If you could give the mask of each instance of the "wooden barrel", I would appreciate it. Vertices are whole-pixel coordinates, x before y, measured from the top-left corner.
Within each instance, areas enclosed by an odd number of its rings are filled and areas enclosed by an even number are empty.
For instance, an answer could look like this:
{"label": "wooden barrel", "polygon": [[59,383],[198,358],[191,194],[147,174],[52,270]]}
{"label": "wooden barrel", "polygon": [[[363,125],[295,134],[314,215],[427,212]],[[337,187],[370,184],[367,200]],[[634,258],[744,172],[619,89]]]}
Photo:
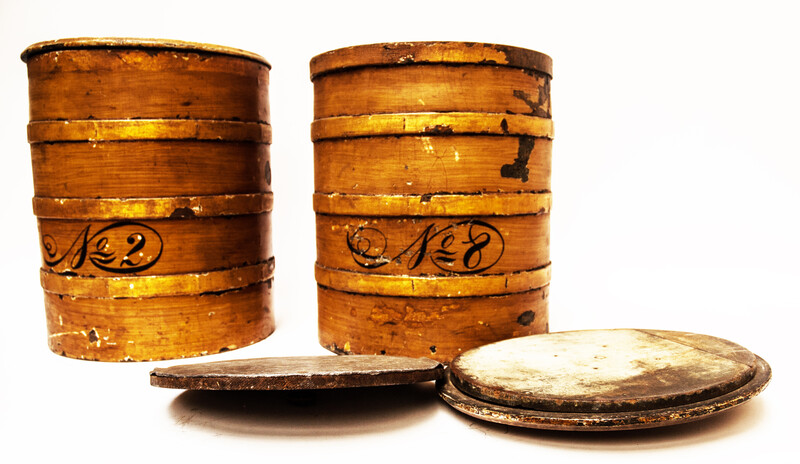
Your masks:
{"label": "wooden barrel", "polygon": [[242,347],[260,341],[274,331],[271,290],[274,270],[270,215],[272,203],[269,145],[271,141],[267,92],[269,65],[262,57],[236,49],[187,42],[143,39],[68,39],[34,44],[21,54],[28,67],[31,122],[28,127],[34,180],[33,208],[38,220],[42,258],[41,276],[51,350],[68,357],[105,361],[140,361],[204,355]]}
{"label": "wooden barrel", "polygon": [[310,61],[315,93],[315,119],[311,127],[315,159],[314,207],[317,215],[317,266],[320,343],[337,353],[425,356],[446,362],[464,350],[498,340],[548,331],[550,171],[553,130],[550,107],[551,59],[544,54],[519,48],[479,43],[431,42],[365,45],[326,52]]}

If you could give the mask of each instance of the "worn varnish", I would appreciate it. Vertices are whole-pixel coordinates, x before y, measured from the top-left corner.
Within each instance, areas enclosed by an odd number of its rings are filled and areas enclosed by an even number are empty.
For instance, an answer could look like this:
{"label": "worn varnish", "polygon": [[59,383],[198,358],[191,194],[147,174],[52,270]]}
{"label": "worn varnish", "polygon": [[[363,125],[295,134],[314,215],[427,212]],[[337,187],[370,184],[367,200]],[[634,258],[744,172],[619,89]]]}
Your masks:
{"label": "worn varnish", "polygon": [[368,387],[407,384],[441,379],[444,374],[444,367],[432,359],[385,356],[306,356],[294,357],[247,359],[175,366],[154,369],[150,374],[151,385],[160,387],[199,390],[299,390]]}
{"label": "worn varnish", "polygon": [[550,276],[549,245],[550,178],[553,130],[550,99],[551,59],[541,53],[502,45],[448,42],[371,44],[331,51],[311,59],[311,75],[315,91],[315,119],[311,127],[315,164],[314,208],[317,214],[317,270],[320,342],[337,353],[427,356],[446,362],[464,350],[497,340],[548,331],[547,290]]}
{"label": "worn varnish", "polygon": [[760,392],[770,379],[771,371],[767,363],[746,349],[729,341],[710,336],[671,331],[618,329],[565,332],[506,340],[471,350],[455,358],[451,364],[448,382],[440,385],[440,395],[455,408],[469,415],[490,421],[519,426],[565,430],[614,430],[654,427],[695,420],[742,403]]}
{"label": "worn varnish", "polygon": [[38,220],[42,258],[41,281],[44,289],[50,349],[64,356],[103,361],[134,361],[194,356],[233,349],[260,341],[274,330],[271,292],[274,263],[271,245],[271,187],[269,106],[267,92],[269,64],[260,56],[240,50],[212,45],[152,39],[80,38],[38,43],[23,51],[22,58],[28,65],[31,122],[28,127],[34,180],[33,208]]}

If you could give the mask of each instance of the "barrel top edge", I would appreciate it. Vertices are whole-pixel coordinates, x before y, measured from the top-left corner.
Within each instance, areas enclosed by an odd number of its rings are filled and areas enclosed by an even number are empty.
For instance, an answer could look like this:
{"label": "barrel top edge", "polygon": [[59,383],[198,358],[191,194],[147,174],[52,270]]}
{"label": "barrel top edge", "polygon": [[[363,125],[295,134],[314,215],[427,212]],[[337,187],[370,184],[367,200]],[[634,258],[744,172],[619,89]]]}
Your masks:
{"label": "barrel top edge", "polygon": [[473,64],[515,67],[537,71],[552,77],[552,58],[541,52],[514,46],[476,42],[442,41],[422,41],[418,42],[391,42],[352,46],[333,50],[316,55],[310,61],[311,81],[323,74],[353,68],[369,66],[389,66],[407,65],[416,63]]}
{"label": "barrel top edge", "polygon": [[130,49],[170,50],[191,51],[224,55],[247,59],[260,63],[271,69],[270,63],[260,55],[236,48],[217,45],[169,39],[141,38],[121,38],[109,37],[103,38],[81,37],[79,38],[69,38],[38,42],[26,48],[20,55],[21,60],[27,63],[30,57],[40,54],[57,51],[85,49],[107,49],[111,48]]}

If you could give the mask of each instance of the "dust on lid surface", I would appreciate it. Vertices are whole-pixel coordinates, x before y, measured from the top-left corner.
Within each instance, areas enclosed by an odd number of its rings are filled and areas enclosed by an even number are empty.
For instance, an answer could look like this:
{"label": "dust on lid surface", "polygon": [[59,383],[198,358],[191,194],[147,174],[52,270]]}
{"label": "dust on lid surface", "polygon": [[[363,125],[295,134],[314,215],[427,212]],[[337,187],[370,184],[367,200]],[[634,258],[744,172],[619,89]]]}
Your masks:
{"label": "dust on lid surface", "polygon": [[741,346],[719,338],[682,332],[628,329],[563,332],[517,338],[491,344],[465,352],[452,360],[450,380],[457,388],[470,396],[495,404],[543,411],[589,413],[650,410],[687,404],[720,396],[737,389],[750,381],[756,373],[757,357]]}
{"label": "dust on lid surface", "polygon": [[116,38],[112,37],[100,38],[82,37],[84,38],[71,38],[46,41],[36,43],[26,48],[20,56],[23,62],[27,62],[29,58],[35,55],[56,51],[87,49],[109,49],[113,48],[128,49],[173,50],[188,52],[206,53],[232,56],[252,60],[271,68],[270,64],[260,55],[243,50],[235,48],[209,44],[167,39],[141,38]]}
{"label": "dust on lid surface", "polygon": [[548,55],[535,51],[518,47],[487,43],[439,41],[435,42],[407,42],[381,43],[348,47],[326,52],[313,57],[310,63],[311,80],[321,75],[330,72],[365,66],[393,66],[423,63],[460,64],[472,64],[514,67],[531,70],[546,74],[552,77],[552,60]]}
{"label": "dust on lid surface", "polygon": [[439,362],[425,358],[365,355],[337,356],[324,356],[280,357],[236,360],[174,366],[166,368],[156,368],[150,373],[151,385],[160,387],[201,390],[298,390],[363,387],[408,384],[441,379],[445,369]]}

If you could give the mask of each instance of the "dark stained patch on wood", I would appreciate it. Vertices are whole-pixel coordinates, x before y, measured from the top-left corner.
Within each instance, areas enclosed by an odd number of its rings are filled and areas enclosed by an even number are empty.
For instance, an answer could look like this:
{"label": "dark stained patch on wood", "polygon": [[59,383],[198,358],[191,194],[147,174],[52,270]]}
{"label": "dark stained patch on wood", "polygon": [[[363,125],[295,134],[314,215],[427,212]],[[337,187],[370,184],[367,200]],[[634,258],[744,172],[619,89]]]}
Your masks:
{"label": "dark stained patch on wood", "polygon": [[529,170],[527,165],[535,143],[535,138],[528,136],[521,136],[519,139],[519,146],[517,154],[517,157],[512,164],[506,164],[501,167],[501,176],[507,178],[517,178],[524,182],[528,181]]}

